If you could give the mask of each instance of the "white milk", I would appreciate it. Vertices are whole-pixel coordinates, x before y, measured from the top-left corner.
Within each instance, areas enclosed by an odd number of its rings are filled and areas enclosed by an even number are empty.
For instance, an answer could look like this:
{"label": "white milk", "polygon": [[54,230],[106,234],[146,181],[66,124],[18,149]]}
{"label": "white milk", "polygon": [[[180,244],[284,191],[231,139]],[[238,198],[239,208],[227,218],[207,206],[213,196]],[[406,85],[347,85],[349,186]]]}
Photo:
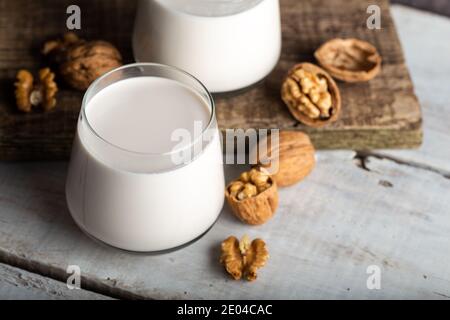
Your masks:
{"label": "white milk", "polygon": [[275,66],[279,58],[281,49],[281,33],[279,4],[277,0],[141,0],[138,4],[133,40],[134,55],[137,61],[157,62],[175,66],[184,69],[198,78],[213,92],[223,92],[237,90],[253,84],[266,77]]}
{"label": "white milk", "polygon": [[67,200],[70,211],[77,224],[90,235],[113,246],[132,251],[155,251],[173,248],[189,242],[207,231],[216,220],[223,204],[224,194],[224,182],[221,147],[217,128],[213,127],[212,141],[188,164],[174,164],[170,156],[161,156],[188,144],[171,140],[171,133],[179,128],[201,140],[201,132],[195,132],[194,121],[202,121],[202,130],[208,125],[211,113],[206,101],[196,92],[176,81],[154,77],[137,77],[116,82],[97,93],[86,105],[86,119],[80,119],[74,143],[66,188]]}
{"label": "white milk", "polygon": [[264,0],[192,0],[188,1],[184,0],[157,0],[173,10],[199,16],[214,17],[226,16],[240,13],[252,8]]}

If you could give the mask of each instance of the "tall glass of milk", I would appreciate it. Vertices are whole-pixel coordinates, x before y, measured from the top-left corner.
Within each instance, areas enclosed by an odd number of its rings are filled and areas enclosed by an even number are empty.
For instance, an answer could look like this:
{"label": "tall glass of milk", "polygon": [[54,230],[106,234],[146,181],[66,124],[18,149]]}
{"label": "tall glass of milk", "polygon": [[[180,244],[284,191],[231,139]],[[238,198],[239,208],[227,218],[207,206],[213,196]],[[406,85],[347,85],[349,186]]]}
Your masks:
{"label": "tall glass of milk", "polygon": [[67,203],[72,216],[79,227],[94,238],[112,246],[130,251],[151,252],[176,248],[192,241],[204,234],[215,222],[222,208],[224,199],[224,181],[220,135],[215,116],[214,102],[207,89],[191,75],[177,68],[156,64],[143,63],[124,66],[107,73],[92,84],[84,96],[71,156],[66,186]]}
{"label": "tall glass of milk", "polygon": [[233,91],[247,87],[265,78],[275,66],[279,60],[281,49],[281,32],[279,0],[139,0],[138,4],[133,37],[133,48],[136,61],[157,62],[179,67],[191,73],[199,79],[213,92],[226,92]]}

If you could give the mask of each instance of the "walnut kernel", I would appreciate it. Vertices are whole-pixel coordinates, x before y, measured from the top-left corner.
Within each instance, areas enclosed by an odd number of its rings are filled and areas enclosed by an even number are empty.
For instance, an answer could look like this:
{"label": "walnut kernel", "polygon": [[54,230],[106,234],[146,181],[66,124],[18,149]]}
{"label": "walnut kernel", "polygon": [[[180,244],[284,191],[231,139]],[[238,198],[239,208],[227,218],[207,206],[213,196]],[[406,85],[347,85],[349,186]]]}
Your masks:
{"label": "walnut kernel", "polygon": [[39,77],[41,89],[40,92],[42,93],[41,104],[45,111],[48,111],[56,106],[56,100],[55,96],[58,90],[58,88],[54,80],[55,76],[49,68],[44,68],[39,71]]}
{"label": "walnut kernel", "polygon": [[257,277],[257,270],[265,265],[269,257],[269,254],[265,242],[260,239],[256,239],[251,242],[248,236],[244,236],[240,242],[235,236],[231,236],[222,242],[221,251],[220,263],[223,264],[226,270],[235,280],[239,280],[244,276],[249,281],[254,281]]}
{"label": "walnut kernel", "polygon": [[31,112],[32,106],[30,99],[31,92],[33,91],[33,76],[29,71],[25,70],[21,70],[17,73],[15,85],[16,89],[15,88],[16,103],[19,110],[25,112]]}
{"label": "walnut kernel", "polygon": [[23,112],[31,112],[33,107],[41,106],[46,112],[56,106],[56,94],[58,90],[57,84],[54,80],[55,75],[51,71],[49,68],[44,68],[39,71],[38,81],[35,83],[32,75],[28,70],[21,70],[17,73],[15,85],[16,89],[15,91],[16,99],[16,103],[19,110]]}

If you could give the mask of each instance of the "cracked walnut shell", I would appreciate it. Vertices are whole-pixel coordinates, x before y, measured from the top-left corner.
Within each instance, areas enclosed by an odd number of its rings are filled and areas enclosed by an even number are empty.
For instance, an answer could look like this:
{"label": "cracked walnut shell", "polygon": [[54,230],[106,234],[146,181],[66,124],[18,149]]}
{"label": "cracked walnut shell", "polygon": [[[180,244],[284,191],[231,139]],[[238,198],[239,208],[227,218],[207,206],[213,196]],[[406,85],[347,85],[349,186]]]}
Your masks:
{"label": "cracked walnut shell", "polygon": [[376,48],[368,42],[356,39],[343,39],[337,38],[326,42],[315,52],[315,56],[320,65],[335,78],[347,82],[362,82],[371,80],[378,74],[381,68],[382,59]]}
{"label": "cracked walnut shell", "polygon": [[260,239],[256,239],[251,242],[248,236],[244,236],[240,242],[235,236],[231,236],[222,242],[221,247],[221,252],[220,263],[223,264],[226,270],[235,280],[239,280],[244,276],[249,281],[254,281],[257,277],[257,270],[265,265],[269,257],[269,254],[265,242]]}
{"label": "cracked walnut shell", "polygon": [[292,115],[299,121],[308,126],[315,127],[322,127],[337,120],[339,116],[341,108],[341,99],[340,92],[335,82],[327,72],[321,68],[311,63],[300,63],[291,68],[282,86],[281,93],[282,98]]}
{"label": "cracked walnut shell", "polygon": [[270,219],[275,212],[278,205],[278,193],[276,184],[264,168],[254,168],[249,171],[242,173],[239,178],[228,185],[225,192],[225,196],[234,214],[243,222],[253,225],[259,225],[264,223]]}
{"label": "cracked walnut shell", "polygon": [[45,43],[42,51],[45,55],[49,55],[59,66],[59,72],[66,82],[72,87],[79,90],[84,90],[88,88],[90,84],[105,73],[122,65],[122,58],[120,52],[109,42],[99,40],[95,41],[87,41],[80,39],[72,32],[65,34],[63,40],[55,40]]}
{"label": "cracked walnut shell", "polygon": [[280,131],[277,140],[269,136],[259,142],[258,147],[257,160],[259,165],[267,169],[271,176],[276,182],[278,187],[284,187],[292,185],[299,182],[311,173],[315,166],[315,149],[308,135],[299,131]]}

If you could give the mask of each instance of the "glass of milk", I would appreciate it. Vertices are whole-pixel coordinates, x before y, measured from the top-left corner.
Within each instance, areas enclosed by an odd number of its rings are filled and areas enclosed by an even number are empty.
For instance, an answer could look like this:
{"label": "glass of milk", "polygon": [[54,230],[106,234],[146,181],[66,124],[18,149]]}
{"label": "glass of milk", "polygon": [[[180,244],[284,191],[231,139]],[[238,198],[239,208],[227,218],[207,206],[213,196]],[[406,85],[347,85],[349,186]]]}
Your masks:
{"label": "glass of milk", "polygon": [[193,241],[209,230],[218,217],[224,202],[224,179],[220,135],[215,116],[214,102],[207,89],[191,75],[177,68],[156,64],[143,63],[124,66],[107,73],[92,84],[85,94],[77,126],[66,185],[66,198],[71,215],[80,228],[96,239],[115,247],[131,251],[152,252],[173,249]]}
{"label": "glass of milk", "polygon": [[179,67],[191,73],[199,79],[213,92],[226,92],[233,91],[247,87],[265,78],[275,66],[279,60],[281,49],[281,32],[279,0],[139,0],[138,4],[133,37],[133,48],[136,61],[157,62]]}

